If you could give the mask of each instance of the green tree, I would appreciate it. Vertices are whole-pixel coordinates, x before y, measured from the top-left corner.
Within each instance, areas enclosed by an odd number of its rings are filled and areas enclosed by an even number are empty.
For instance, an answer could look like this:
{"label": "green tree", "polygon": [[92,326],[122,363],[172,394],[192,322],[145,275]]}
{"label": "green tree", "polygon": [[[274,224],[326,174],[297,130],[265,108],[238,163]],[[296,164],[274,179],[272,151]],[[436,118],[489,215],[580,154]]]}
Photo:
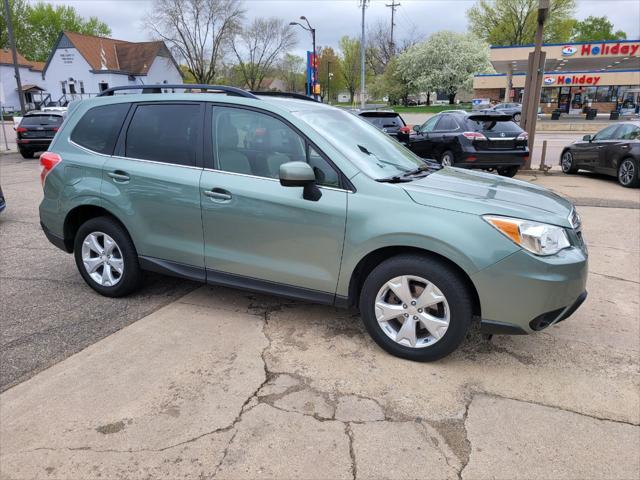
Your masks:
{"label": "green tree", "polygon": [[341,52],[340,61],[340,68],[345,87],[349,93],[350,97],[350,102],[354,102],[355,93],[360,85],[360,78],[361,74],[360,67],[360,40],[346,36],[343,36],[340,40],[339,44]]}
{"label": "green tree", "polygon": [[571,40],[577,42],[584,42],[604,40],[623,40],[627,38],[627,36],[625,32],[621,30],[613,31],[613,25],[606,16],[597,17],[593,16],[590,16],[585,19],[574,23],[571,36]]}
{"label": "green tree", "polygon": [[[46,61],[61,31],[67,30],[83,34],[93,35],[108,36],[111,32],[110,28],[96,17],[84,18],[80,16],[72,6],[59,5],[55,6],[41,1],[35,4],[27,4],[22,0],[12,0],[10,4],[17,50],[26,58],[36,61]],[[0,47],[8,47],[8,40],[6,32],[5,15],[1,15],[0,20]]]}
{"label": "green tree", "polygon": [[305,80],[305,63],[302,57],[290,53],[286,53],[281,61],[280,70],[280,74],[285,82],[287,91],[292,92],[296,92],[300,91],[304,88]]}
{"label": "green tree", "polygon": [[341,62],[339,57],[331,47],[320,47],[318,50],[318,81],[320,85],[320,96],[323,103],[328,93],[330,97],[326,100],[331,101],[336,100],[338,92],[345,88],[344,80],[341,69]]}
{"label": "green tree", "polygon": [[491,65],[489,61],[489,50],[487,45],[472,34],[463,34],[447,31],[433,33],[425,42],[414,45],[398,57],[398,65],[399,75],[409,80],[409,85],[422,92],[437,90],[444,92],[449,96],[449,103],[453,104],[458,90],[471,87],[473,75],[477,73],[486,73],[492,71]]}
{"label": "green tree", "polygon": [[383,74],[375,76],[368,89],[372,98],[381,99],[387,96],[391,105],[402,103],[405,107],[408,103],[408,99],[411,94],[418,92],[418,89],[414,83],[412,78],[407,76],[404,69],[399,68],[402,55],[390,59]]}
{"label": "green tree", "polygon": [[[467,11],[471,32],[488,43],[494,45],[520,45],[533,43],[537,25],[537,18],[538,0],[480,0]],[[575,8],[575,0],[551,0],[549,16],[545,26],[543,41],[548,42],[565,42],[570,40],[571,30],[574,24],[573,15]]]}

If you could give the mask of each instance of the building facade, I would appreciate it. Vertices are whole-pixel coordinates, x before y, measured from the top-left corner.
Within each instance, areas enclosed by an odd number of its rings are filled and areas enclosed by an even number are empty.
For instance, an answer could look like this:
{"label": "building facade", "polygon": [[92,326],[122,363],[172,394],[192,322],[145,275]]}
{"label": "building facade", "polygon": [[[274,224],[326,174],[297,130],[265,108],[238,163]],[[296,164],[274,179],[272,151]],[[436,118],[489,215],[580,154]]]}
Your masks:
{"label": "building facade", "polygon": [[[640,97],[640,39],[620,41],[592,42],[561,44],[544,44],[543,49],[546,55],[540,106],[543,112],[548,113],[557,109],[570,114],[582,113],[586,108],[595,108],[601,113],[608,113],[613,110],[637,111]],[[473,82],[475,98],[501,102],[521,102],[526,78],[528,55],[534,48],[532,44],[527,46],[490,47],[490,60],[497,74],[476,74]]]}
{"label": "building facade", "polygon": [[[3,111],[7,112],[20,110],[20,103],[11,51],[7,49],[0,49],[0,101]],[[42,71],[44,64],[40,62],[33,62],[26,59],[18,53],[17,58],[23,92],[26,104],[32,107],[36,99],[41,91],[45,90],[44,82],[42,78]]]}
{"label": "building facade", "polygon": [[61,104],[74,99],[95,95],[111,87],[129,85],[171,84],[182,83],[182,77],[178,65],[163,41],[143,42],[130,42],[103,37],[84,35],[72,32],[62,32],[59,37],[43,69],[42,73],[47,91],[51,97],[51,101]]}

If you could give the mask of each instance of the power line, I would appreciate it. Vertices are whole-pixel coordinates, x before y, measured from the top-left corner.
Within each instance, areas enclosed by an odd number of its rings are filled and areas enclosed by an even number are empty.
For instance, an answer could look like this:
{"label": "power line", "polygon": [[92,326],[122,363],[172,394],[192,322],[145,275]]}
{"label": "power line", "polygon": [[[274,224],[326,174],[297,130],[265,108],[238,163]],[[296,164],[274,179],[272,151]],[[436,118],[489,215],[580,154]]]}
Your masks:
{"label": "power line", "polygon": [[395,16],[395,12],[396,8],[400,6],[402,4],[398,3],[397,3],[393,0],[391,4],[385,4],[386,7],[390,7],[391,9],[391,22],[390,41],[390,45],[391,55],[395,54],[394,32],[395,21],[394,23]]}

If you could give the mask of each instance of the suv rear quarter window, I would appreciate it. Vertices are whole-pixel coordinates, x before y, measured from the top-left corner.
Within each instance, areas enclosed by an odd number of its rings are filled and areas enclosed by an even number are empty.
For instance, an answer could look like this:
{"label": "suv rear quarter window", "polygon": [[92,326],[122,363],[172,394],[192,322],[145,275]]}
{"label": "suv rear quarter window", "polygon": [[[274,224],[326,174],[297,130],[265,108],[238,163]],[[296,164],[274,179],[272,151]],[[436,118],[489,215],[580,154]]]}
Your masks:
{"label": "suv rear quarter window", "polygon": [[130,103],[120,103],[116,104],[93,107],[85,113],[72,132],[70,137],[71,141],[88,149],[103,154],[112,155],[116,141],[124,120],[129,109]]}

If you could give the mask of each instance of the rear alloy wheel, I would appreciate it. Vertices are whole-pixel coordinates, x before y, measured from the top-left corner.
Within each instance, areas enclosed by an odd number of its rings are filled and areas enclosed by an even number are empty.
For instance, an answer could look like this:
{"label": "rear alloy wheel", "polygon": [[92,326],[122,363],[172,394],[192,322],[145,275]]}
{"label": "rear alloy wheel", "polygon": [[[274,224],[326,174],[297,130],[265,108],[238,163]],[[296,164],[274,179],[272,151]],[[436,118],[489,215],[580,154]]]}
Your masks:
{"label": "rear alloy wheel", "polygon": [[78,270],[87,284],[102,295],[110,297],[119,297],[129,294],[140,285],[142,276],[135,248],[126,230],[117,222],[113,219],[108,217],[99,217],[88,220],[80,226],[76,235],[74,246],[74,254]]}
{"label": "rear alloy wheel", "polygon": [[417,255],[402,255],[388,259],[376,267],[365,280],[360,299],[360,311],[366,328],[376,343],[393,355],[415,361],[432,361],[442,358],[456,349],[465,337],[471,321],[472,313],[471,299],[466,286],[457,272],[447,265],[435,259]]}
{"label": "rear alloy wheel", "polygon": [[446,166],[454,166],[455,162],[455,158],[453,153],[450,151],[445,151],[441,156],[441,164],[443,167]]}
{"label": "rear alloy wheel", "polygon": [[513,121],[517,123],[519,123],[521,119],[521,114],[519,113],[515,113],[513,116]]}
{"label": "rear alloy wheel", "polygon": [[515,166],[511,166],[507,167],[498,167],[497,169],[497,173],[501,176],[510,177],[510,178],[514,177],[517,173],[519,169],[519,167]]}
{"label": "rear alloy wheel", "polygon": [[574,159],[571,151],[566,151],[562,154],[561,161],[561,165],[562,171],[566,174],[572,174],[577,173],[577,169],[574,163]]}
{"label": "rear alloy wheel", "polygon": [[633,187],[637,187],[640,183],[638,167],[635,161],[631,158],[627,158],[622,160],[619,167],[618,172],[618,181],[622,186],[631,188]]}

